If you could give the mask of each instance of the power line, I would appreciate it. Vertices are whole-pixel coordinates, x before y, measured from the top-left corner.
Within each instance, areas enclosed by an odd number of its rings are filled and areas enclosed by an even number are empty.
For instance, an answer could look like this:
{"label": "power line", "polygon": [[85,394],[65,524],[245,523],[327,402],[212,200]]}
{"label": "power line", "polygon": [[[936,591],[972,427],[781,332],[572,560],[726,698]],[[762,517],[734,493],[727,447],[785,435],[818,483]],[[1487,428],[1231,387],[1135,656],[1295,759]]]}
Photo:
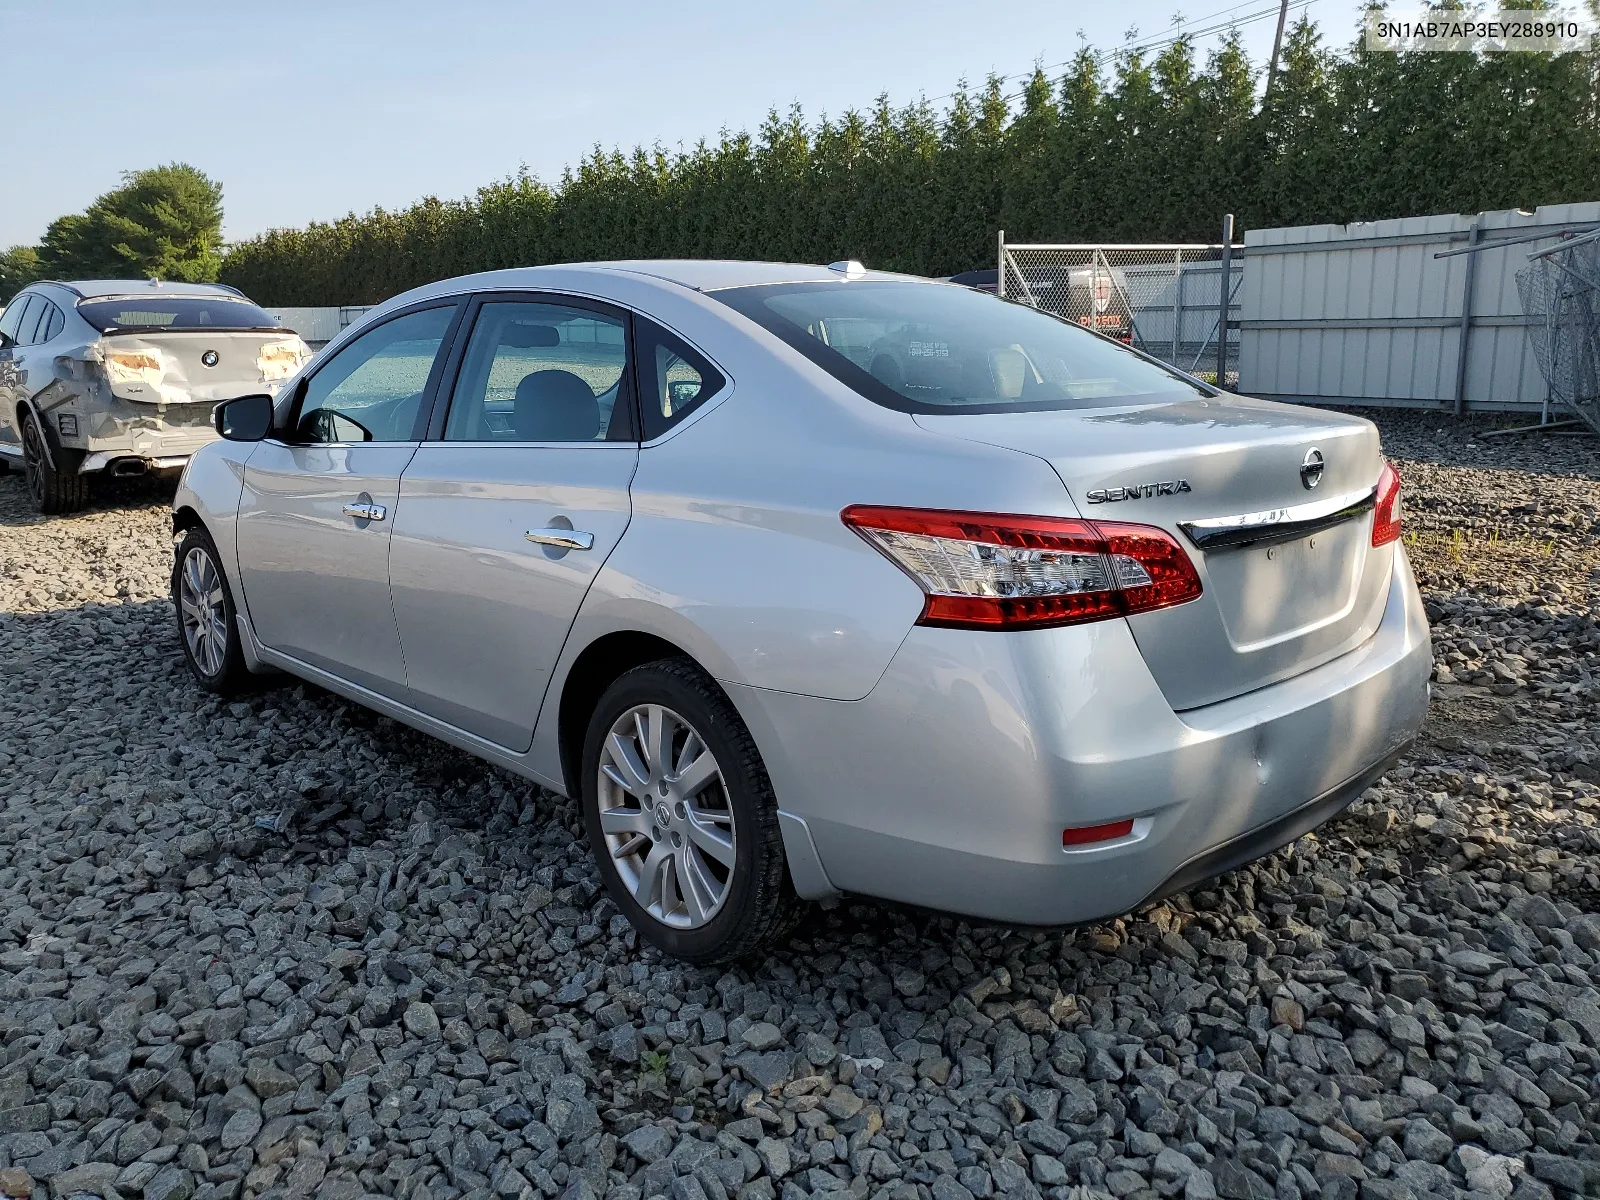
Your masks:
{"label": "power line", "polygon": [[[1241,0],[1241,2],[1189,22],[1175,22],[1161,33],[1142,40],[1131,41],[1113,49],[1092,51],[1090,57],[1098,68],[1121,54],[1164,49],[1180,40],[1201,38],[1279,16],[1284,11],[1304,12],[1319,0],[1291,0],[1286,9],[1282,9],[1278,0],[1243,16],[1229,17],[1231,13],[1260,4],[1263,0]],[[1074,58],[996,77],[1001,83],[1032,76],[1035,70],[1048,72],[1072,65],[1077,60]],[[953,98],[959,93],[951,92],[923,100],[929,105]],[[1020,99],[1022,92],[1004,94],[1003,99],[1009,101]]]}

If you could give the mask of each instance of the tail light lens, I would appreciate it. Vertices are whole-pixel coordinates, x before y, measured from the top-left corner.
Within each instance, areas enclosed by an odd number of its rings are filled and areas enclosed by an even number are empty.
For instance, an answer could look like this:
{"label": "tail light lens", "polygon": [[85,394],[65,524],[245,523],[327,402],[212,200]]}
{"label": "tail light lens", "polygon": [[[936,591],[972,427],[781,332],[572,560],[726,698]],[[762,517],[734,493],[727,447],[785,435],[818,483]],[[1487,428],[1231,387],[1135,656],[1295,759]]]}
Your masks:
{"label": "tail light lens", "polygon": [[1378,481],[1371,540],[1372,547],[1380,547],[1395,541],[1402,535],[1401,479],[1394,467],[1385,460]]}
{"label": "tail light lens", "polygon": [[927,597],[919,624],[942,627],[1023,629],[1091,622],[1180,604],[1197,598],[1203,589],[1191,560],[1174,538],[1159,528],[1128,523],[872,506],[850,506],[841,515],[843,521],[920,584]]}

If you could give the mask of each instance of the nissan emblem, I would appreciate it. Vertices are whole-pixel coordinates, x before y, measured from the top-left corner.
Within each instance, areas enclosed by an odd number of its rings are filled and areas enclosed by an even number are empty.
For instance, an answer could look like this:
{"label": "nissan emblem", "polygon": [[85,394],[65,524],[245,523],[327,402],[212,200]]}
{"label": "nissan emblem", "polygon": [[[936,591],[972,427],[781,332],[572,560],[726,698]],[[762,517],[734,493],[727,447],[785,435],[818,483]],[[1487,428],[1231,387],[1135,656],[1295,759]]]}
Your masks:
{"label": "nissan emblem", "polygon": [[1309,490],[1315,489],[1322,480],[1325,464],[1323,456],[1319,449],[1313,447],[1307,451],[1300,467],[1300,478],[1304,487]]}

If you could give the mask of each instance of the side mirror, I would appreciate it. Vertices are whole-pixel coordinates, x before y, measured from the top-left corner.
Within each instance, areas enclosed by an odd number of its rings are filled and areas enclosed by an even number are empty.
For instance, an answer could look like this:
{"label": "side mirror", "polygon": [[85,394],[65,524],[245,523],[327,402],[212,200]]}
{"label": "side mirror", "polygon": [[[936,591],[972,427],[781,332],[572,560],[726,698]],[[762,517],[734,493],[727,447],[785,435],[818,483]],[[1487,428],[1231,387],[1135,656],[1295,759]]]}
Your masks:
{"label": "side mirror", "polygon": [[262,440],[271,432],[274,414],[272,395],[254,394],[231,399],[215,407],[213,411],[213,422],[218,435],[227,440],[241,442],[254,442]]}
{"label": "side mirror", "polygon": [[700,379],[678,380],[670,381],[668,385],[669,398],[673,412],[679,411],[697,399],[703,386]]}

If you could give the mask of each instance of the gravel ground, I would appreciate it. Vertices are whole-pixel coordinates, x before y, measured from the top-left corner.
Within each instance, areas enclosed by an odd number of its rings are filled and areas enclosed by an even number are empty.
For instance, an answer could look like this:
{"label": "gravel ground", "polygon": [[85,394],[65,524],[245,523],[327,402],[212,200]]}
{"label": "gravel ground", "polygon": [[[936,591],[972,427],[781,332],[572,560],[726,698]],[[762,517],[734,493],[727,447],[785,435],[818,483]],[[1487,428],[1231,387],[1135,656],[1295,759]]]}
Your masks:
{"label": "gravel ground", "polygon": [[857,902],[817,912],[782,952],[732,969],[689,969],[644,948],[602,895],[569,804],[323,692],[286,682],[224,704],[192,687],[181,666],[169,606],[166,495],[133,489],[68,520],[32,517],[14,475],[0,484],[0,1194],[213,1197],[799,1197],[830,1192],[953,1200],[999,1195],[1264,1200],[1435,1196],[1527,1200],[1600,1194],[1600,830],[1596,595],[1600,590],[1600,449],[1592,439],[1480,440],[1435,418],[1385,416],[1385,440],[1408,482],[1408,534],[1435,624],[1438,675],[1431,723],[1411,758],[1320,834],[1208,887],[1133,916],[1064,933],[1012,932]]}

